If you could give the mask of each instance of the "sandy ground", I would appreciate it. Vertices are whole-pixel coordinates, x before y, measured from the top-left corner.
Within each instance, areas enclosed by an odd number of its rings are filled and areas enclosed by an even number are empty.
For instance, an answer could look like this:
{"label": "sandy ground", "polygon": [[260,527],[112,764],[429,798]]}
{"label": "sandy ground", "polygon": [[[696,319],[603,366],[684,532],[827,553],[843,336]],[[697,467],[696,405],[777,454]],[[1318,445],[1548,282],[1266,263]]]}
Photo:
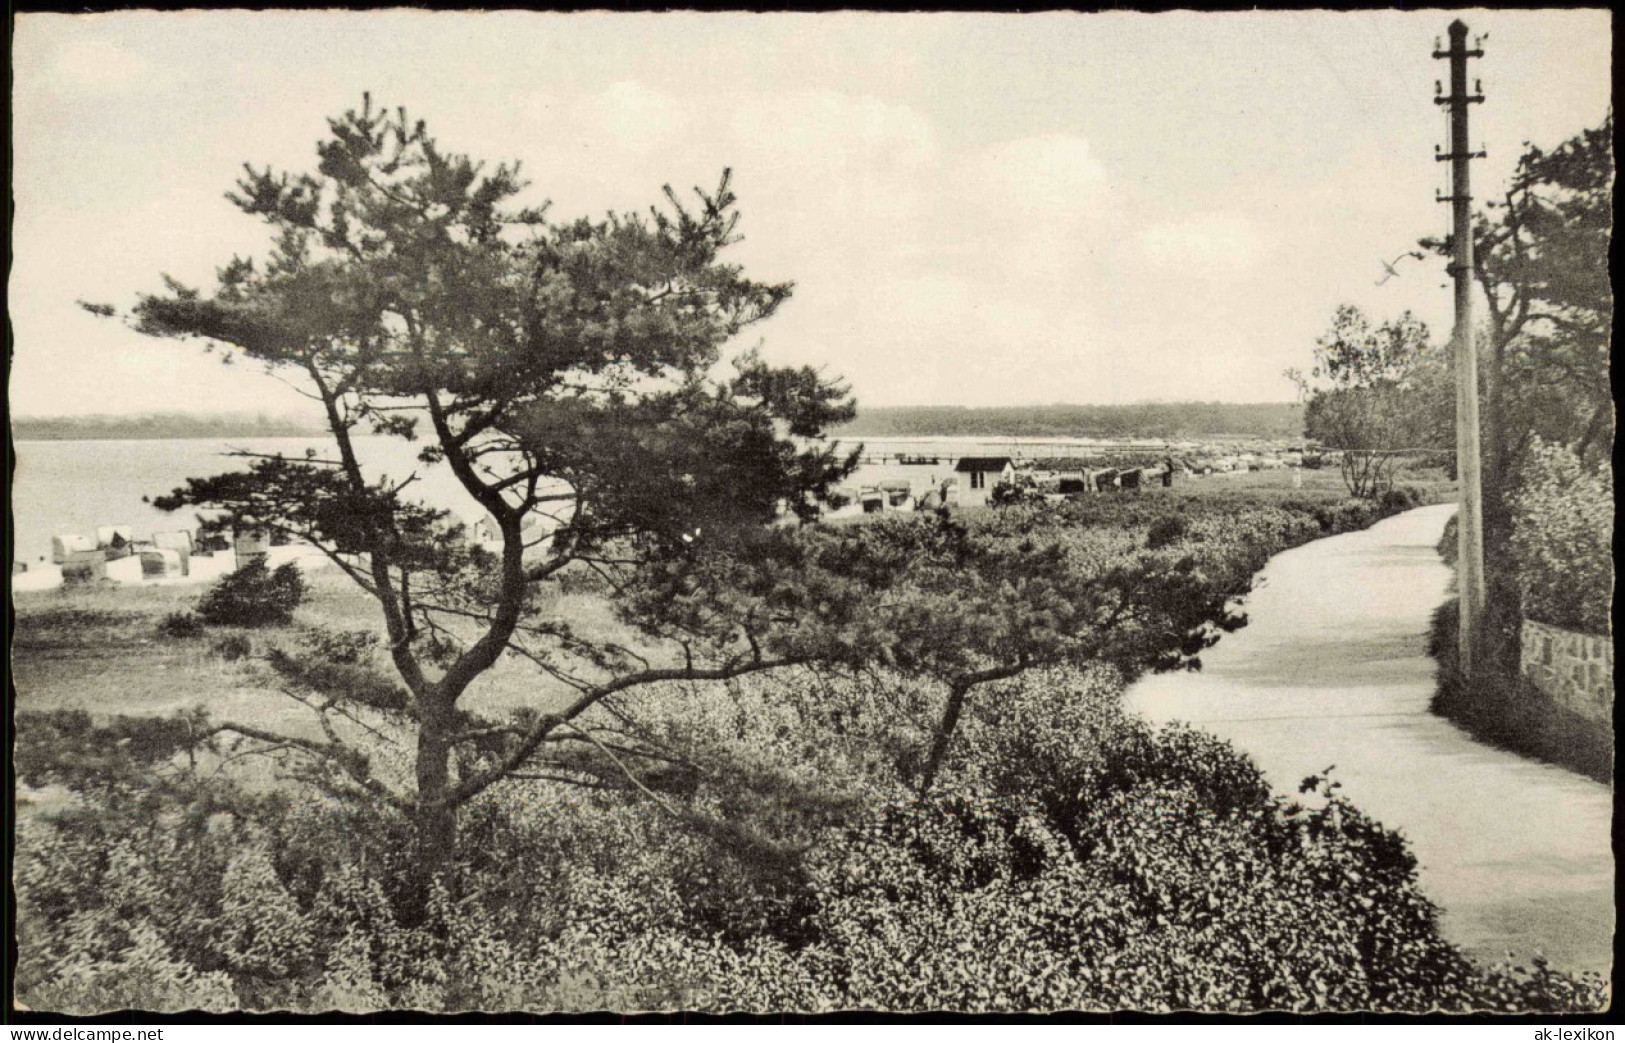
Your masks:
{"label": "sandy ground", "polygon": [[1420,508],[1356,533],[1325,539],[1276,556],[1248,603],[1251,624],[1205,654],[1201,673],[1149,676],[1129,693],[1129,707],[1157,720],[1185,720],[1230,740],[1256,758],[1279,791],[1295,791],[1300,780],[1331,765],[1347,796],[1374,817],[1407,836],[1420,863],[1422,887],[1444,910],[1445,934],[1480,959],[1497,961],[1513,950],[1522,963],[1538,949],[1559,969],[1607,971],[1612,962],[1614,862],[1610,839],[1613,805],[1611,789],[1577,774],[1484,745],[1427,709],[1435,687],[1434,662],[1425,654],[1429,618],[1447,596],[1451,575],[1433,549],[1454,506]]}

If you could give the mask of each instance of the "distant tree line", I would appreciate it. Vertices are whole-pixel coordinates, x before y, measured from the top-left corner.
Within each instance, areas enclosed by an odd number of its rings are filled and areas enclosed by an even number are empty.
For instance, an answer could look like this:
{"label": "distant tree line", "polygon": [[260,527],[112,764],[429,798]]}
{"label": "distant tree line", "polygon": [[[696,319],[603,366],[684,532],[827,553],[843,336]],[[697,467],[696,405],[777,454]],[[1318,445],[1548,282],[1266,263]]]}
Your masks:
{"label": "distant tree line", "polygon": [[1297,439],[1303,432],[1303,408],[1297,403],[1158,402],[1121,405],[1051,405],[983,407],[939,406],[860,408],[854,421],[836,430],[837,435],[877,437],[949,436],[1026,437],[1088,437],[1092,438],[1238,436]]}
{"label": "distant tree line", "polygon": [[295,417],[232,413],[199,414],[165,412],[134,415],[110,415],[14,417],[12,421],[13,437],[20,441],[76,440],[229,438],[300,436],[321,432],[321,427]]}

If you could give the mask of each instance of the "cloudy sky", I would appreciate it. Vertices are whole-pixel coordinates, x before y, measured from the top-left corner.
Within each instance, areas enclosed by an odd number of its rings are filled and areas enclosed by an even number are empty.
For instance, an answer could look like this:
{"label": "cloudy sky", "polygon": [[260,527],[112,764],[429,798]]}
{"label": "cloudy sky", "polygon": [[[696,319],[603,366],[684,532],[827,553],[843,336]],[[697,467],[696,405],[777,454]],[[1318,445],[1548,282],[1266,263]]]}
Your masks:
{"label": "cloudy sky", "polygon": [[[444,146],[494,160],[517,158],[555,218],[646,207],[663,185],[712,184],[731,165],[744,216],[735,258],[758,278],[796,281],[795,298],[758,332],[771,359],[813,362],[847,378],[867,405],[1291,399],[1283,369],[1302,365],[1338,302],[1353,301],[1382,316],[1413,308],[1447,336],[1450,304],[1441,262],[1408,263],[1383,287],[1381,262],[1446,229],[1447,207],[1433,202],[1446,170],[1431,158],[1445,128],[1432,86],[1446,71],[1429,53],[1451,14],[1372,13],[936,15],[476,14],[405,12],[21,14],[14,39],[14,225],[12,410],[19,414],[214,410],[299,411],[304,401],[272,379],[202,357],[195,346],[150,340],[76,309],[75,299],[129,304],[164,273],[205,286],[231,254],[260,251],[265,230],[223,200],[245,160],[308,170],[327,117],[359,103],[362,92],[425,118]],[[1505,181],[1525,140],[1550,145],[1602,120],[1610,102],[1611,23],[1604,11],[1462,12],[1487,43],[1475,70],[1490,100],[1472,113],[1490,159],[1474,165],[1478,195]]]}

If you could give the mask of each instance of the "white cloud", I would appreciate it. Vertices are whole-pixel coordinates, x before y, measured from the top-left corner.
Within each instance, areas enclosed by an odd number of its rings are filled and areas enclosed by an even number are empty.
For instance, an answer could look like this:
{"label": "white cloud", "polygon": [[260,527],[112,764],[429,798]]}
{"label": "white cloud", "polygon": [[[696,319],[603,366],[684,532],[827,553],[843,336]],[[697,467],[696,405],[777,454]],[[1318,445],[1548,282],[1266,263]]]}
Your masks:
{"label": "white cloud", "polygon": [[1154,266],[1166,269],[1180,269],[1194,278],[1231,278],[1250,272],[1263,253],[1263,243],[1253,224],[1243,216],[1226,213],[1207,213],[1159,223],[1147,228],[1141,239],[1142,255]]}
{"label": "white cloud", "polygon": [[881,181],[918,171],[936,158],[937,148],[929,123],[911,108],[886,103],[874,98],[824,89],[783,94],[756,94],[735,100],[729,126],[738,145],[757,152],[765,146],[810,174],[840,172]]}
{"label": "white cloud", "polygon": [[49,68],[48,81],[70,91],[116,91],[160,88],[172,85],[178,78],[176,71],[156,65],[111,40],[74,39],[66,42],[58,49]]}
{"label": "white cloud", "polygon": [[590,99],[585,107],[588,123],[622,147],[633,147],[646,152],[657,149],[683,133],[692,121],[691,115],[673,98],[633,81],[622,81],[611,85],[608,89]]}
{"label": "white cloud", "polygon": [[1106,171],[1086,140],[1075,136],[1055,134],[997,143],[972,160],[965,171],[965,193],[1002,213],[1026,219],[1073,222],[1085,219],[1104,201],[1108,185]]}
{"label": "white cloud", "polygon": [[936,264],[973,283],[986,299],[1071,297],[1098,254],[1109,249],[1120,202],[1114,198],[1108,173],[1086,140],[1076,136],[1052,135],[991,143],[933,171],[925,189],[932,226],[912,233],[912,246],[929,245]]}

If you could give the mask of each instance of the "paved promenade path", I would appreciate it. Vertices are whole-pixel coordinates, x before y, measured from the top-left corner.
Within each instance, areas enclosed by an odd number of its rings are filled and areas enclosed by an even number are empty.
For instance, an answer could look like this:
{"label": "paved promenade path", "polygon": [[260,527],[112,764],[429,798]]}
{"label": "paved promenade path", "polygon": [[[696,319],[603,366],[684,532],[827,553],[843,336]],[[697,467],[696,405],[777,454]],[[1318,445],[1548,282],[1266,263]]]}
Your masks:
{"label": "paved promenade path", "polygon": [[1128,693],[1129,707],[1155,720],[1184,720],[1230,740],[1257,760],[1279,792],[1295,793],[1300,780],[1329,766],[1352,802],[1410,839],[1426,893],[1443,908],[1445,934],[1480,959],[1499,960],[1511,949],[1523,964],[1538,949],[1560,970],[1608,970],[1614,926],[1611,789],[1580,775],[1485,745],[1427,709],[1436,682],[1426,636],[1431,613],[1447,598],[1450,573],[1433,549],[1455,508],[1442,504],[1413,510],[1360,532],[1328,538],[1280,554],[1269,563],[1247,605],[1251,623],[1204,654],[1201,673],[1148,676]]}

